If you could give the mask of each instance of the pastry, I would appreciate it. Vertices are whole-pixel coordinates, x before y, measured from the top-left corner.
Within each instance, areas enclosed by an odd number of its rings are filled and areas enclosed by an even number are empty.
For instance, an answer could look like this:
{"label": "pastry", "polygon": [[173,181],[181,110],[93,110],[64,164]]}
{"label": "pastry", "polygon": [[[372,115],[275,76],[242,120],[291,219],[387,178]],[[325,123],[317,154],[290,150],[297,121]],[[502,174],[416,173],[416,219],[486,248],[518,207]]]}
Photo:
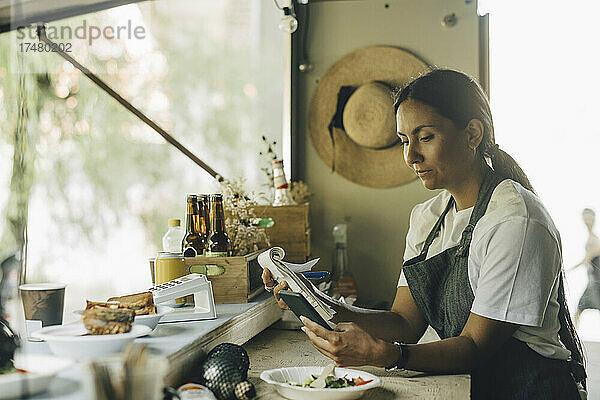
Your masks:
{"label": "pastry", "polygon": [[119,308],[105,307],[98,305],[96,305],[83,311],[82,320],[86,329],[93,335],[101,335],[125,333],[129,332],[135,317],[135,311],[127,308]]}

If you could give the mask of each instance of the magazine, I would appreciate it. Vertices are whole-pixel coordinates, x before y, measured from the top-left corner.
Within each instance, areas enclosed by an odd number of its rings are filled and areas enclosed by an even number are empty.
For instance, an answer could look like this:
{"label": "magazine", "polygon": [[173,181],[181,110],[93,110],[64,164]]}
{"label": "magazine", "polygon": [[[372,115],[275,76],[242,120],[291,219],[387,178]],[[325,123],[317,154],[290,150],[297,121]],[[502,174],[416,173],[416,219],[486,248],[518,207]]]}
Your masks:
{"label": "magazine", "polygon": [[[258,261],[262,268],[268,268],[274,279],[279,282],[286,281],[292,291],[303,295],[325,321],[330,321],[336,313],[330,306],[314,295],[312,291],[306,286],[305,282],[298,277],[297,273],[310,271],[315,264],[319,261],[319,258],[311,260],[303,264],[296,264],[284,261],[285,251],[280,247],[274,247],[258,255]],[[311,284],[314,291],[319,290]]]}

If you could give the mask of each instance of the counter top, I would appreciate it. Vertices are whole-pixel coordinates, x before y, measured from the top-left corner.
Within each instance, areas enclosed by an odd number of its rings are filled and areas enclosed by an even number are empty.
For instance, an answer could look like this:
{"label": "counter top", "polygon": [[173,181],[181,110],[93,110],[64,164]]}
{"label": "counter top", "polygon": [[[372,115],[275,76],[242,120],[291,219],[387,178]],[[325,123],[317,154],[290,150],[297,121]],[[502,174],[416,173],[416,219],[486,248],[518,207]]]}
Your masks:
{"label": "counter top", "polygon": [[[257,390],[257,397],[261,400],[279,400],[284,398],[278,395],[272,386],[262,381],[259,377],[261,372],[268,369],[293,366],[324,366],[330,363],[330,359],[322,355],[313,347],[305,334],[301,331],[279,330],[271,327],[249,341],[244,346],[249,355],[250,360],[249,381],[253,383]],[[383,400],[392,399],[461,400],[470,398],[470,375],[431,375],[410,371],[397,371],[389,372],[382,368],[370,367],[353,368],[371,373],[382,378],[382,386],[368,391],[362,398],[366,400],[373,399]]]}
{"label": "counter top", "polygon": [[[260,373],[265,370],[287,366],[326,366],[331,361],[316,350],[302,331],[267,328],[281,317],[281,312],[271,294],[264,293],[248,304],[217,304],[218,318],[214,320],[194,321],[161,324],[148,336],[136,339],[137,342],[146,344],[153,353],[165,356],[169,361],[169,371],[165,383],[173,387],[183,382],[185,374],[204,357],[205,352],[220,343],[229,342],[243,345],[249,355],[250,361],[249,380],[255,385],[259,400],[275,400],[284,399],[275,392],[274,388],[260,380]],[[359,367],[359,369],[381,377],[383,385],[366,393],[363,399],[405,399],[460,400],[469,398],[470,380],[469,375],[430,375],[408,371],[388,372],[381,368],[369,367]],[[52,383],[49,391],[29,398],[36,399],[48,399],[71,400],[84,398],[80,385],[81,375],[81,364],[77,364],[60,373]],[[26,351],[41,353],[50,353],[46,343],[27,342]]]}

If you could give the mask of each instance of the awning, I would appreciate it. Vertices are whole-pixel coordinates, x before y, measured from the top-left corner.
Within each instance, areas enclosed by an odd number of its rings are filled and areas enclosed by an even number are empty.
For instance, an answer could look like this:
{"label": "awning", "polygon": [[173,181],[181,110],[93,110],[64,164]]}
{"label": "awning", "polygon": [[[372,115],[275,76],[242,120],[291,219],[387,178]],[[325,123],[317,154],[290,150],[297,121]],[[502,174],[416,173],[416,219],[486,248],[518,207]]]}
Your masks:
{"label": "awning", "polygon": [[127,4],[143,1],[145,0],[106,0],[102,1],[94,0],[27,0],[0,0],[0,33],[6,32],[38,22],[49,22],[61,19],[103,10]]}

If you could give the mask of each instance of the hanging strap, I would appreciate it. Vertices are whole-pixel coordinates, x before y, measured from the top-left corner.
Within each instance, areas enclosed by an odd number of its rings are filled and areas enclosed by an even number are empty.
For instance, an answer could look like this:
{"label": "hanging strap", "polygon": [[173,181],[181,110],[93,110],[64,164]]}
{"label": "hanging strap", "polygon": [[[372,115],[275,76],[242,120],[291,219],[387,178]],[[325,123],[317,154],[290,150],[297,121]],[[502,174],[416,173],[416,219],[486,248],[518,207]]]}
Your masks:
{"label": "hanging strap", "polygon": [[344,108],[350,97],[354,92],[356,88],[352,86],[342,86],[339,91],[337,99],[336,110],[328,126],[328,129],[331,141],[332,147],[332,154],[331,169],[333,173],[335,170],[335,153],[336,155],[334,132],[333,133],[334,128],[344,130],[343,119],[343,114]]}

